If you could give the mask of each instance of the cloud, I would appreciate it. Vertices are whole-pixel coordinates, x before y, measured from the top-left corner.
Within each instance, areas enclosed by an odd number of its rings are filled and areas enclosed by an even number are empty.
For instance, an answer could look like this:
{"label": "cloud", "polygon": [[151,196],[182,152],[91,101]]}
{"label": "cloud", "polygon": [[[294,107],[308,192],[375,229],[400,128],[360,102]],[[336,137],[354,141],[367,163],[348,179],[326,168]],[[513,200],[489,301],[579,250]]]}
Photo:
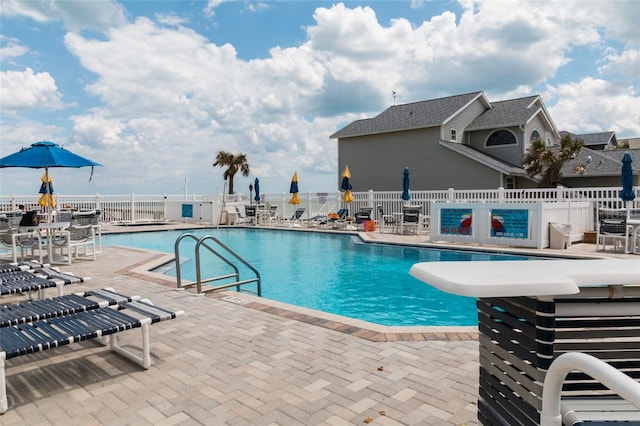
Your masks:
{"label": "cloud", "polygon": [[62,95],[58,92],[56,84],[54,80],[50,74],[46,72],[35,73],[31,68],[27,68],[24,72],[16,71],[6,71],[0,72],[0,88],[2,92],[2,108],[4,113],[22,111],[32,108],[43,109],[59,109],[63,107],[61,100]]}
{"label": "cloud", "polygon": [[113,25],[119,25],[127,21],[126,19],[123,6],[115,1],[104,0],[98,1],[83,1],[37,0],[24,1],[12,0],[3,0],[1,14],[5,16],[17,16],[26,17],[38,22],[62,21],[65,28],[72,31],[78,31],[84,29],[90,29],[104,31]]}
{"label": "cloud", "polygon": [[10,60],[10,59],[22,56],[29,52],[26,46],[21,45],[19,40],[15,38],[11,38],[0,34],[0,42],[2,45],[0,48],[0,61]]}
{"label": "cloud", "polygon": [[549,88],[548,96],[558,101],[549,110],[559,129],[577,133],[586,133],[608,131],[616,131],[618,138],[635,137],[640,134],[640,98],[633,88],[600,79],[595,79],[589,77],[578,82],[562,84]]}
{"label": "cloud", "polygon": [[[190,189],[213,194],[222,186],[222,171],[211,166],[218,150],[247,153],[254,175],[260,177],[264,192],[285,191],[294,169],[300,173],[302,191],[337,189],[337,143],[328,136],[355,119],[374,116],[393,103],[392,91],[396,91],[398,104],[481,90],[494,100],[540,93],[559,128],[579,133],[615,129],[621,137],[639,135],[638,77],[637,14],[632,2],[572,2],[478,1],[460,2],[462,13],[443,11],[420,22],[399,16],[381,24],[374,5],[349,8],[342,4],[315,8],[314,23],[305,27],[305,39],[287,48],[273,47],[265,59],[241,60],[232,44],[217,45],[182,15],[160,14],[128,20],[121,4],[110,2],[16,2],[4,0],[2,15],[25,16],[37,22],[62,21],[68,30],[63,45],[82,65],[83,95],[91,99],[90,109],[75,109],[64,116],[74,125],[68,132],[49,132],[105,165],[92,182],[97,191],[180,193],[184,176],[190,176]],[[46,105],[61,109],[62,96],[54,80],[62,75],[28,69],[2,72],[3,110],[18,112]],[[587,52],[598,59],[596,75],[581,74],[567,81],[568,70],[581,60],[575,52]],[[8,57],[26,53],[21,40],[2,41]],[[208,1],[203,11],[211,18],[223,0]],[[429,7],[429,2],[414,1],[410,7]],[[85,28],[101,29],[102,33],[83,32]],[[238,188],[245,186],[242,178],[236,183]],[[238,17],[247,9],[239,7]]]}

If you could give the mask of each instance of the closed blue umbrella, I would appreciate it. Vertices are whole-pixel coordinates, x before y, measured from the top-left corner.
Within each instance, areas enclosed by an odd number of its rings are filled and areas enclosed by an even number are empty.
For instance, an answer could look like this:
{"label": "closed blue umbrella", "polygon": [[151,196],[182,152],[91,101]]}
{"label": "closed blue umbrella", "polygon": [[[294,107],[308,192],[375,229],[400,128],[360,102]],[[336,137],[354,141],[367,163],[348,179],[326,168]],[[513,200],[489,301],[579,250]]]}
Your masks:
{"label": "closed blue umbrella", "polygon": [[410,190],[410,185],[409,170],[406,166],[403,172],[403,192],[401,198],[406,201],[410,200],[411,199]]}
{"label": "closed blue umbrella", "polygon": [[40,188],[39,193],[42,194],[39,200],[38,199],[38,204],[44,207],[50,206],[55,207],[54,189],[52,184],[52,180],[51,176],[48,176],[44,173],[41,178],[42,183]]}
{"label": "closed blue umbrella", "polygon": [[623,155],[622,161],[622,167],[621,176],[622,190],[619,195],[622,200],[626,202],[635,200],[635,193],[633,189],[633,178],[632,161],[631,157],[628,152]]}
{"label": "closed blue umbrella", "polygon": [[254,183],[255,195],[254,200],[258,202],[259,202],[261,198],[260,195],[259,180],[260,179],[256,178]]}
{"label": "closed blue umbrella", "polygon": [[350,183],[351,178],[350,169],[346,165],[342,175],[341,189],[345,191],[343,197],[343,202],[349,203],[353,201],[353,196],[351,192],[352,188],[351,181]]}
{"label": "closed blue umbrella", "polygon": [[293,204],[296,205],[301,203],[298,193],[299,189],[298,188],[298,178],[297,171],[296,171],[293,176],[291,181],[289,193],[293,194],[291,200],[290,198],[289,204]]}

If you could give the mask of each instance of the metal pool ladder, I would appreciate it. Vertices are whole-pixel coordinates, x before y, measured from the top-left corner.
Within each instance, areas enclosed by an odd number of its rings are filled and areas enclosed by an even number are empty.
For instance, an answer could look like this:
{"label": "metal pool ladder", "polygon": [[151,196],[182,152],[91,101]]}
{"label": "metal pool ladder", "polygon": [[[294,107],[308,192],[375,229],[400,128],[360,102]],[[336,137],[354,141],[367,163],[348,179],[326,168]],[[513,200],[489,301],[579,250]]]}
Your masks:
{"label": "metal pool ladder", "polygon": [[[177,288],[188,288],[195,285],[197,289],[198,294],[234,287],[239,291],[241,286],[247,284],[256,283],[257,289],[257,295],[261,297],[261,280],[259,271],[217,238],[210,235],[199,237],[190,233],[186,233],[177,238],[174,247],[176,267]],[[195,255],[196,282],[182,285],[181,276],[181,266],[179,248],[179,244],[185,238],[190,238],[196,240]],[[200,256],[202,246],[215,255],[231,267],[235,272],[202,280]],[[241,281],[239,268],[234,264],[230,258],[234,258],[245,266],[255,274],[255,276]],[[218,281],[227,279],[235,279],[235,281],[215,286],[206,286],[203,288],[202,284]],[[214,242],[217,247],[213,247],[207,242]]]}

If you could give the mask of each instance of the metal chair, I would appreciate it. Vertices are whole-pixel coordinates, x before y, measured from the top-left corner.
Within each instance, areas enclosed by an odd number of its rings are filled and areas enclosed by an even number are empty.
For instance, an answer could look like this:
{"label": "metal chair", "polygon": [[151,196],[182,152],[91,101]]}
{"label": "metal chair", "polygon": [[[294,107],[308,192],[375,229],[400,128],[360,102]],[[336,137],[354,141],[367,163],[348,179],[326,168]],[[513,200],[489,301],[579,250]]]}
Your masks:
{"label": "metal chair", "polygon": [[405,228],[409,228],[413,227],[413,229],[416,235],[420,235],[420,228],[422,227],[421,214],[421,206],[403,206],[403,212],[402,219],[400,223],[400,234],[404,234]]}
{"label": "metal chair", "polygon": [[42,239],[36,227],[28,229],[21,230],[19,225],[23,217],[23,213],[19,211],[0,213],[0,244],[12,250],[13,262],[17,262],[18,258],[18,251],[20,251],[20,259],[25,259],[25,253],[31,252],[31,257],[35,257],[35,250],[38,249],[38,257],[41,264],[43,260]]}

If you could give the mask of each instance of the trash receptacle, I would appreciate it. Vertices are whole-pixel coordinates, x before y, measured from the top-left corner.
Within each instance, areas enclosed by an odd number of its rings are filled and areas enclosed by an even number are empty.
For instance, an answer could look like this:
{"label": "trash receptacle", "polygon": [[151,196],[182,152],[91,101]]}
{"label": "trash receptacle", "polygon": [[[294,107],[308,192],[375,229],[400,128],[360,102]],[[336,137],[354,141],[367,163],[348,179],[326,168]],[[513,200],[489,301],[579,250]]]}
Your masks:
{"label": "trash receptacle", "polygon": [[568,248],[571,244],[570,238],[571,234],[572,227],[570,224],[554,223],[551,222],[549,232],[550,248],[555,249],[564,249]]}

